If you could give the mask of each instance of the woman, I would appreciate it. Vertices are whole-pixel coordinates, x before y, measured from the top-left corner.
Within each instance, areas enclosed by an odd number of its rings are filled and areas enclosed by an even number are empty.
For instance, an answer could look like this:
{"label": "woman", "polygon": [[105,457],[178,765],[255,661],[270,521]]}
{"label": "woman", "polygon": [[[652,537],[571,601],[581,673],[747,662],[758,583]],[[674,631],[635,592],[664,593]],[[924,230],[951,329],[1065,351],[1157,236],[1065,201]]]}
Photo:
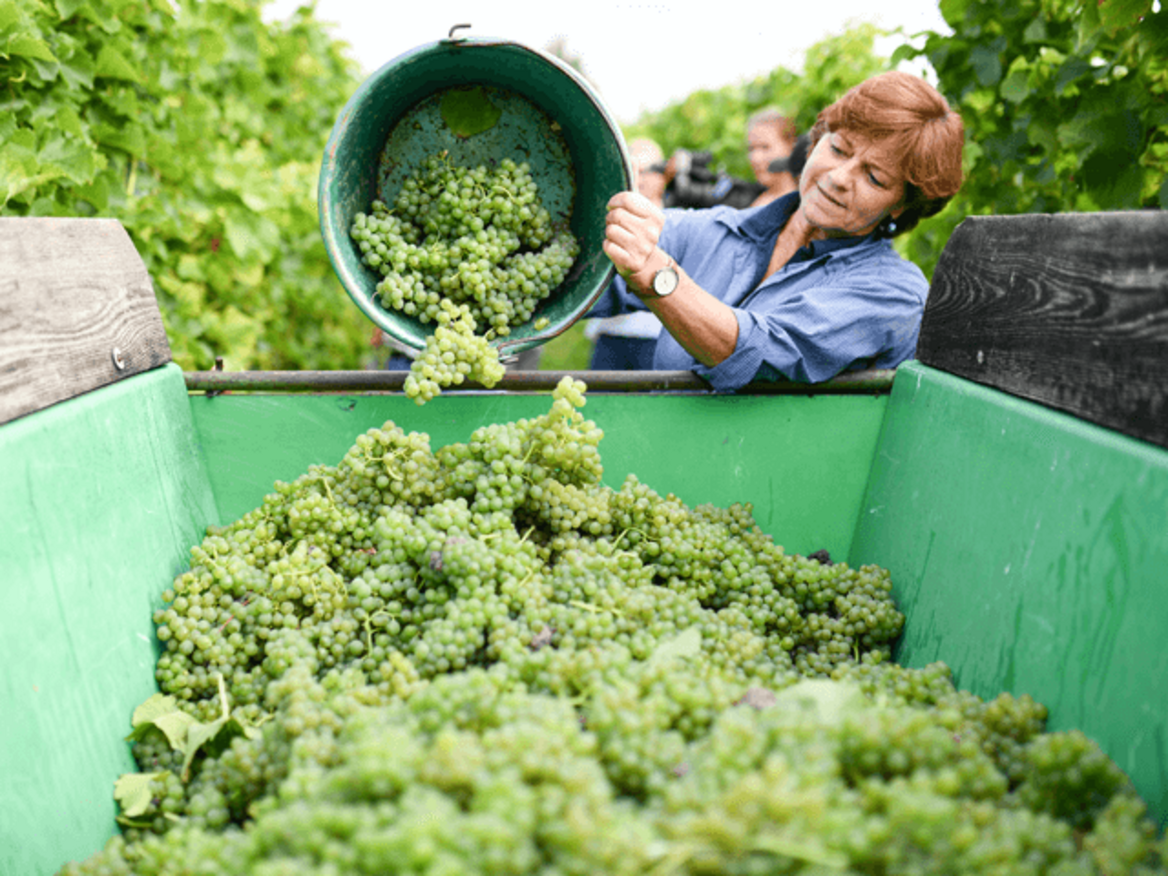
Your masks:
{"label": "woman", "polygon": [[777,110],[768,108],[753,114],[747,122],[747,146],[748,158],[755,177],[762,189],[749,206],[754,207],[761,206],[795,190],[798,184],[795,177],[789,170],[775,171],[770,168],[778,159],[789,159],[795,147],[798,136],[794,121]]}
{"label": "woman", "polygon": [[[609,201],[604,248],[633,295],[665,324],[654,355],[655,370],[692,370],[720,391],[735,391],[757,377],[820,383],[847,369],[893,367],[913,356],[928,286],[922,271],[893,251],[889,239],[939,211],[960,186],[964,124],[939,93],[919,77],[891,71],[868,79],[821,112],[811,133],[812,145],[796,191],[764,206],[740,211],[727,208],[664,212],[633,192],[621,192]],[[638,305],[614,296],[591,313],[597,317]]]}

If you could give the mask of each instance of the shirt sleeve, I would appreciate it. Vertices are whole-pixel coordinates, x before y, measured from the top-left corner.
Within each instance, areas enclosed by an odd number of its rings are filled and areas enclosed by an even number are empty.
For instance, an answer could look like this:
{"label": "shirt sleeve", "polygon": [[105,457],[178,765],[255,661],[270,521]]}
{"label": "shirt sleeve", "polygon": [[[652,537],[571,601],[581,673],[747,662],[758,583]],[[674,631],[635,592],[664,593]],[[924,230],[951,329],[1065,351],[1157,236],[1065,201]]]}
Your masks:
{"label": "shirt sleeve", "polygon": [[799,382],[819,382],[830,379],[858,362],[892,367],[913,356],[928,284],[916,266],[898,257],[835,270],[835,265],[822,266],[822,281],[798,284],[793,288],[762,289],[734,311],[740,333],[734,353],[716,366],[709,367],[696,363],[694,370],[718,391],[735,391],[757,377],[782,377]]}

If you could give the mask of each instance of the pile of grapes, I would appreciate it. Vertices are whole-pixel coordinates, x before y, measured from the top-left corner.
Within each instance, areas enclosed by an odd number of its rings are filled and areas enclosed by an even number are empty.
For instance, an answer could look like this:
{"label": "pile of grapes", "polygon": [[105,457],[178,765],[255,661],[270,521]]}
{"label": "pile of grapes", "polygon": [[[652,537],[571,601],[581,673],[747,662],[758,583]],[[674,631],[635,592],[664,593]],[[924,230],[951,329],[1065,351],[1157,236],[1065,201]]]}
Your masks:
{"label": "pile of grapes", "polygon": [[983,700],[956,688],[944,663],[908,670],[889,661],[902,622],[885,570],[787,554],[755,525],[749,505],[690,507],[629,477],[618,490],[601,484],[600,429],[581,414],[584,386],[565,377],[544,416],[479,427],[467,441],[432,450],[427,437],[387,423],[360,436],[337,466],[313,466],[235,523],[208,532],[154,617],[164,650],[155,670],[160,692],[135,711],[132,738],[140,770],[117,783],[123,831],[90,859],[63,867],[62,876],[350,876],[354,874],[906,874],[1036,876],[1167,874],[1168,851],[1124,773],[1080,732],[1045,733],[1045,709],[1025,695]]}
{"label": "pile of grapes", "polygon": [[554,228],[551,216],[542,203],[528,164],[504,158],[494,168],[483,165],[470,168],[454,164],[446,152],[427,158],[418,174],[405,180],[391,208],[379,199],[373,202],[370,214],[358,213],[349,231],[366,265],[383,275],[376,287],[376,299],[383,307],[438,326],[406,378],[405,392],[421,405],[443,389],[470,379],[489,387],[496,384],[504,372],[489,339],[509,334],[512,328],[532,320],[536,307],[563,282],[579,253],[579,243],[569,230]]}

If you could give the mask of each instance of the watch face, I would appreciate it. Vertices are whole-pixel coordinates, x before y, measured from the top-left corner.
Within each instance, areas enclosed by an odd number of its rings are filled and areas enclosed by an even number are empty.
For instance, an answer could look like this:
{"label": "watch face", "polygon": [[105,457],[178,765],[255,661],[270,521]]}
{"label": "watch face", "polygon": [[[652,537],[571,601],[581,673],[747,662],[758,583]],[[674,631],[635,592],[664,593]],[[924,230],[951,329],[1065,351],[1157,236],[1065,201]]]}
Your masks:
{"label": "watch face", "polygon": [[658,296],[666,296],[673,292],[677,287],[679,283],[679,276],[676,270],[670,266],[657,272],[654,277],[653,282],[653,289]]}

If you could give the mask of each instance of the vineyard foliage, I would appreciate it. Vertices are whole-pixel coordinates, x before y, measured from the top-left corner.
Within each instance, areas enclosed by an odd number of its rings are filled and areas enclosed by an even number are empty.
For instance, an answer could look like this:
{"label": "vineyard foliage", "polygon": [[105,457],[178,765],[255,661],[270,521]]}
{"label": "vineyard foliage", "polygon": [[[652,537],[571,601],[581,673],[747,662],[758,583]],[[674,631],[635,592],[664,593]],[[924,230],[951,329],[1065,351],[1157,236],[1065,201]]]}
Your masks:
{"label": "vineyard foliage", "polygon": [[921,49],[902,48],[892,58],[924,57],[939,76],[940,87],[961,112],[967,128],[968,174],[962,191],[946,211],[905,240],[906,254],[924,266],[934,264],[952,229],[966,215],[1101,211],[1168,207],[1168,14],[1150,0],[1022,0],[1009,4],[980,0],[941,0],[940,9],[954,35],[929,35]]}
{"label": "vineyard foliage", "polygon": [[108,216],[124,224],[153,278],[175,361],[187,369],[208,369],[220,355],[230,369],[356,367],[368,347],[369,323],[349,302],[332,271],[319,230],[315,199],[321,155],[337,114],[359,82],[354,63],[306,10],[279,24],[264,23],[259,0],[194,0],[172,5],[166,0],[0,0],[0,72],[5,82],[4,112],[0,114],[0,208],[6,216]]}
{"label": "vineyard foliage", "polygon": [[[0,0],[0,72],[5,86],[0,117],[0,216],[114,216],[127,228],[154,281],[175,360],[186,369],[208,369],[219,355],[231,369],[322,369],[362,367],[372,326],[348,300],[333,272],[318,229],[316,189],[322,152],[335,118],[360,81],[356,65],[308,7],[285,22],[265,23],[260,0]],[[1168,15],[1155,0],[941,0],[940,10],[953,33],[916,34],[888,58],[876,55],[877,28],[860,24],[809,48],[801,74],[780,67],[752,81],[700,91],[627,127],[626,136],[652,135],[666,149],[709,149],[717,166],[746,179],[745,124],[751,113],[765,106],[783,107],[805,131],[821,108],[865,77],[905,62],[930,68],[929,76],[965,118],[967,183],[948,208],[896,242],[929,275],[952,230],[966,215],[1168,207]]]}

